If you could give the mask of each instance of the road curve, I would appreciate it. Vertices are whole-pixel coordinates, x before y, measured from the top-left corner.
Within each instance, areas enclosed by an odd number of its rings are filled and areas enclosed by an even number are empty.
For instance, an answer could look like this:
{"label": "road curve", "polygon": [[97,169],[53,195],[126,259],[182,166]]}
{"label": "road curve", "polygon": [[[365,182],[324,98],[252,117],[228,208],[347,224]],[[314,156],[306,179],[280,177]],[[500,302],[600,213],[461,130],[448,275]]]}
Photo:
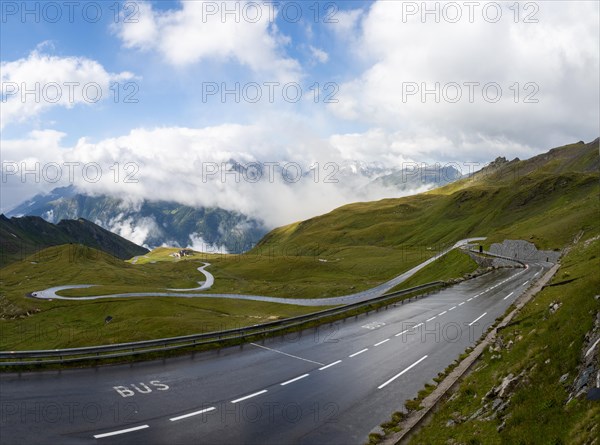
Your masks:
{"label": "road curve", "polygon": [[[97,286],[98,285],[82,284],[75,285],[65,285],[57,286],[42,290],[32,292],[31,296],[38,299],[49,300],[57,299],[62,300],[93,300],[106,298],[125,297],[139,297],[162,296],[186,296],[185,294],[161,293],[124,293],[85,297],[64,297],[56,294],[57,292],[70,289],[83,289]],[[204,264],[196,269],[205,276],[205,282],[198,282],[199,287],[187,289],[168,289],[166,290],[177,292],[186,292],[192,290],[205,290],[210,288],[214,283],[214,276],[209,272],[204,269],[210,265],[210,263],[202,263]]]}
{"label": "road curve", "polygon": [[335,444],[353,445],[367,442],[369,433],[422,388],[479,339],[489,326],[550,267],[550,263],[531,263],[524,269],[502,269],[450,287],[428,297],[339,321],[328,325],[256,343],[167,359],[87,369],[0,374],[2,413],[0,417],[0,442],[4,444],[167,444]]}
{"label": "road curve", "polygon": [[212,287],[214,283],[214,276],[209,272],[204,269],[210,265],[210,263],[203,263],[205,264],[197,269],[197,270],[205,275],[205,282],[198,281],[199,286],[195,288],[182,289],[172,288],[166,289],[169,291],[181,292],[185,292],[197,290],[204,290],[208,289]]}
{"label": "road curve", "polygon": [[188,290],[204,290],[214,285],[214,276],[204,269],[209,263],[197,269],[205,275],[206,280],[200,288],[192,289],[166,289],[175,292],[164,292],[152,293],[144,292],[122,293],[83,297],[66,297],[57,295],[57,292],[69,289],[81,289],[96,286],[87,284],[79,284],[58,286],[30,293],[32,297],[45,300],[55,299],[62,300],[94,300],[110,298],[145,297],[168,297],[191,298],[220,298],[258,301],[305,306],[331,306],[354,303],[365,301],[381,296],[412,276],[417,272],[454,249],[472,242],[485,239],[481,237],[460,240],[451,247],[396,277],[376,287],[353,294],[335,297],[310,299],[273,297],[257,295],[189,293]]}

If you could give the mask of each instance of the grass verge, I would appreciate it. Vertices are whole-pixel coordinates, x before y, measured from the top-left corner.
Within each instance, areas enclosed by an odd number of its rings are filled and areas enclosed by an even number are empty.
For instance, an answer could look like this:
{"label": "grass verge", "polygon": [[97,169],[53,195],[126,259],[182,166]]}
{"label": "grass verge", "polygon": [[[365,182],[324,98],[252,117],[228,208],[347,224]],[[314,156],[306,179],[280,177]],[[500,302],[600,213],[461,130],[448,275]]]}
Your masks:
{"label": "grass verge", "polygon": [[[585,335],[592,327],[600,302],[594,298],[600,288],[599,265],[600,240],[589,242],[580,241],[563,260],[561,268],[550,285],[546,287],[531,300],[507,327],[499,332],[496,345],[483,353],[474,371],[464,378],[456,392],[447,396],[428,424],[420,429],[411,440],[411,444],[452,443],[481,444],[535,444],[539,443],[566,444],[592,443],[597,439],[600,405],[580,397],[567,402],[570,384],[576,374]],[[498,410],[489,409],[493,402],[487,396],[492,388],[496,387],[510,374],[519,377],[507,397],[502,400],[508,402]],[[549,309],[550,302],[562,304],[556,312]],[[560,377],[565,375],[571,376],[562,383]]]}

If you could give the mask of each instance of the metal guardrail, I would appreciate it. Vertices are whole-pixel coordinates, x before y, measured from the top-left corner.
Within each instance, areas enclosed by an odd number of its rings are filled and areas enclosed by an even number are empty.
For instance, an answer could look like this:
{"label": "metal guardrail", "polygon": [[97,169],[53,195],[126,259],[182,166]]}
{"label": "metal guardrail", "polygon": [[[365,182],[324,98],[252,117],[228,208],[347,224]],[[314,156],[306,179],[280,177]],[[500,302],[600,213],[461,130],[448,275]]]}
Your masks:
{"label": "metal guardrail", "polygon": [[436,281],[407,289],[383,295],[369,300],[345,305],[309,314],[284,319],[248,327],[160,339],[87,347],[47,350],[15,351],[0,351],[0,366],[27,366],[41,364],[61,364],[82,361],[115,358],[167,351],[210,344],[214,344],[228,340],[242,340],[247,337],[265,335],[300,326],[307,323],[321,320],[331,316],[340,315],[375,304],[383,303],[401,296],[438,286],[444,286],[444,281]]}
{"label": "metal guardrail", "polygon": [[470,252],[478,254],[485,256],[485,255],[490,256],[497,258],[515,262],[525,267],[526,263],[518,259],[492,253],[488,251],[485,251],[481,252],[477,249],[468,249]]}

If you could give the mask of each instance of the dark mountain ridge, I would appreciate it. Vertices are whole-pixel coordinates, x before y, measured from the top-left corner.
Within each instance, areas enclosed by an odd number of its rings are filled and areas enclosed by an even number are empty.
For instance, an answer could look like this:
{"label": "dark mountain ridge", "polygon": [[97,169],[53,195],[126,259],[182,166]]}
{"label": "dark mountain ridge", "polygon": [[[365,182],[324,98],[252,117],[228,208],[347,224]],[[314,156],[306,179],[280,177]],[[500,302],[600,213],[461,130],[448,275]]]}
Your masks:
{"label": "dark mountain ridge", "polygon": [[65,244],[80,244],[100,250],[120,259],[127,259],[137,255],[148,254],[148,250],[85,219],[81,218],[74,220],[63,220],[56,224],[50,223],[38,216],[13,217],[9,219],[5,215],[0,215],[0,246],[1,250],[0,263],[2,267],[10,263],[24,258],[47,247]]}

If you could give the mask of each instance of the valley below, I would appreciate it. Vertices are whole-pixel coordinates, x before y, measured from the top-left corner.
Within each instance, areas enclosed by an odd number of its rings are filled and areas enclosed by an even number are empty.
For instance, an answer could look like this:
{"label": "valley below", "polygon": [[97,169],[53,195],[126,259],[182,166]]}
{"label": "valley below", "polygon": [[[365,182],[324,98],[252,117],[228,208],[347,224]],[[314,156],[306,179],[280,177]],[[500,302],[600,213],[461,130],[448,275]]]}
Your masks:
{"label": "valley below", "polygon": [[[48,440],[69,443],[107,442],[186,443],[201,435],[209,443],[235,443],[242,436],[251,443],[393,443],[405,417],[421,409],[420,403],[504,315],[541,279],[550,280],[523,309],[442,402],[429,422],[412,432],[411,443],[500,443],[534,435],[566,443],[590,443],[599,408],[586,399],[596,367],[583,387],[578,372],[585,337],[586,352],[597,354],[593,327],[598,308],[598,268],[600,255],[598,139],[590,144],[571,144],[524,161],[497,161],[478,173],[420,195],[347,205],[327,214],[273,230],[245,254],[206,253],[163,247],[122,260],[101,249],[79,243],[52,245],[3,267],[0,285],[0,348],[4,351],[46,350],[133,342],[253,326],[378,297],[385,293],[441,281],[444,286],[415,300],[399,300],[373,311],[364,311],[262,340],[126,364],[22,373],[4,372],[0,377],[8,438],[11,442],[36,443],[34,431],[42,427]],[[21,393],[35,394],[27,403],[45,407],[48,399],[61,406],[92,406],[105,414],[118,405],[120,416],[102,416],[90,424],[84,411],[75,411],[71,422],[37,423],[15,422]],[[510,392],[495,399],[485,393],[518,375]],[[525,432],[538,413],[544,417],[543,428]],[[87,234],[95,230],[86,221],[77,226]],[[569,382],[578,374],[575,395]]]}

